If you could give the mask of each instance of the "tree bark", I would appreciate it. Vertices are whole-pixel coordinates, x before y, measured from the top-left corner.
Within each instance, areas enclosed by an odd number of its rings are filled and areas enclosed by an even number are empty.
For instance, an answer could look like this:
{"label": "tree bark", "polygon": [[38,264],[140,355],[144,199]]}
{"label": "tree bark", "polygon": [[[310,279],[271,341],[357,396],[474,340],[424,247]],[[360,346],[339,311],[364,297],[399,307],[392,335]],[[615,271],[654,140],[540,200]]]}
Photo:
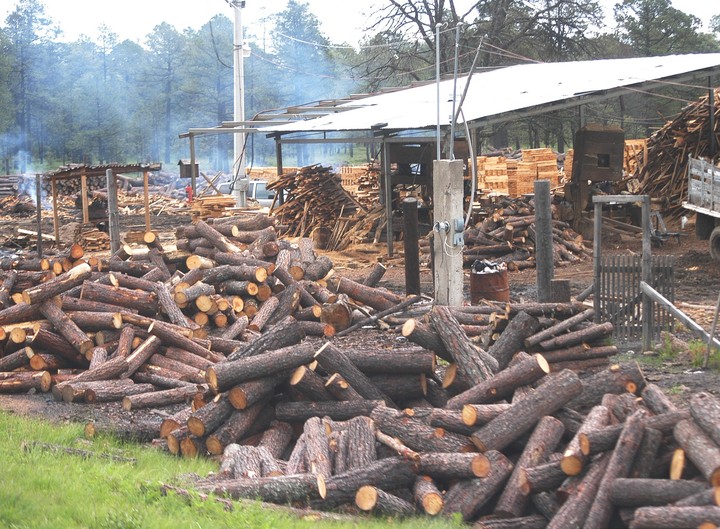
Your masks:
{"label": "tree bark", "polygon": [[419,474],[428,476],[440,481],[449,481],[478,478],[484,478],[490,473],[491,461],[486,455],[475,453],[463,453],[455,452],[449,453],[433,452],[423,452],[419,456],[416,466]]}
{"label": "tree bark", "polygon": [[193,435],[199,437],[203,437],[213,432],[225,422],[233,412],[234,408],[225,394],[221,395],[217,395],[214,399],[191,414],[187,421],[188,430]]}
{"label": "tree bark", "polygon": [[673,431],[674,437],[678,444],[705,478],[714,487],[720,486],[720,448],[692,419],[689,419],[678,422]]}
{"label": "tree bark", "polygon": [[487,379],[477,384],[466,391],[450,399],[447,404],[447,408],[460,409],[467,404],[482,404],[495,402],[510,396],[519,387],[530,384],[535,382],[551,371],[549,365],[541,355],[536,354],[501,371]]}
{"label": "tree bark", "polygon": [[208,368],[206,372],[206,379],[212,390],[216,393],[225,391],[238,384],[254,379],[261,378],[289,371],[302,365],[312,362],[314,352],[311,344],[305,343],[296,346],[292,346],[248,358],[232,361],[222,362]]}
{"label": "tree bark", "polygon": [[281,459],[292,439],[292,427],[289,423],[278,421],[273,421],[269,428],[265,430],[257,446],[266,448],[274,459]]}
{"label": "tree bark", "polygon": [[434,482],[431,477],[422,475],[417,477],[413,486],[413,494],[416,504],[421,507],[424,513],[434,517],[442,511],[444,504],[442,493]]}
{"label": "tree bark", "polygon": [[228,391],[228,398],[235,409],[245,409],[267,398],[272,397],[276,389],[286,378],[285,374],[280,373],[276,375],[248,381],[233,387]]}
{"label": "tree bark", "polygon": [[667,506],[663,507],[643,507],[636,510],[630,529],[673,529],[696,528],[707,529],[720,526],[720,507],[713,506],[709,507],[686,507]]}
{"label": "tree bark", "polygon": [[515,354],[526,349],[523,342],[529,336],[536,332],[541,325],[537,318],[521,311],[510,320],[506,328],[499,337],[488,350],[488,354],[496,359],[500,369],[506,368]]}
{"label": "tree bark", "polygon": [[583,387],[582,394],[567,404],[569,408],[580,411],[599,404],[604,394],[609,393],[619,394],[627,392],[638,394],[645,387],[645,378],[638,364],[634,362],[621,365],[614,365],[607,369],[583,379],[582,383]]}
{"label": "tree bark", "polygon": [[522,453],[516,464],[506,486],[495,507],[494,513],[504,517],[520,517],[525,510],[528,498],[522,491],[520,485],[521,469],[534,466],[545,460],[556,448],[564,432],[564,425],[558,420],[549,416],[545,416],[538,423],[526,444]]}
{"label": "tree bark", "polygon": [[471,521],[477,516],[484,505],[498,492],[508,479],[513,469],[513,464],[500,452],[489,450],[486,455],[490,461],[490,472],[486,477],[460,481],[452,485],[448,490],[445,496],[444,514],[459,513],[464,521]]}
{"label": "tree bark", "polygon": [[54,327],[80,354],[84,354],[91,349],[94,345],[93,341],[63,312],[53,299],[40,303],[40,312],[52,323]]}
{"label": "tree bark", "polygon": [[720,445],[720,400],[711,394],[706,392],[702,392],[692,395],[690,403],[690,411],[694,420],[716,444]]}
{"label": "tree bark", "polygon": [[565,331],[570,329],[577,324],[590,319],[594,316],[594,309],[587,309],[587,310],[563,320],[543,330],[525,338],[524,343],[525,347],[531,348],[550,338],[554,337]]}
{"label": "tree bark", "polygon": [[125,378],[129,378],[143,365],[144,365],[151,356],[156,353],[160,346],[160,339],[156,336],[150,336],[130,354],[125,358],[127,366],[126,371],[121,375]]}
{"label": "tree bark", "polygon": [[111,382],[122,382],[121,381],[104,381],[80,383],[86,385],[84,396],[85,403],[94,404],[106,402],[120,401],[126,396],[154,391],[152,384],[136,384],[132,383],[128,384],[114,384]]}
{"label": "tree bark", "polygon": [[210,492],[222,496],[226,495],[236,499],[244,498],[280,504],[285,504],[295,502],[304,502],[322,497],[323,487],[322,479],[316,476],[304,474],[300,475],[252,478],[221,481],[207,485],[198,486],[199,491]]}
{"label": "tree bark", "polygon": [[121,287],[115,287],[97,282],[85,280],[82,285],[81,299],[87,299],[93,301],[101,302],[137,310],[142,314],[155,315],[158,310],[158,304],[157,297],[154,292],[147,292],[139,290],[133,290]]}
{"label": "tree bark", "polygon": [[375,287],[369,287],[344,277],[339,280],[337,287],[337,292],[345,294],[354,299],[378,311],[387,310],[400,303],[402,298],[384,289],[380,289]]}
{"label": "tree bark", "polygon": [[258,338],[254,340],[243,349],[238,349],[228,356],[228,361],[234,361],[243,358],[247,358],[259,355],[266,352],[288,347],[300,343],[305,337],[302,327],[294,318],[289,317],[284,320],[274,325],[266,331]]}
{"label": "tree bark", "polygon": [[22,293],[23,302],[27,304],[38,304],[44,301],[52,298],[70,289],[83,283],[92,273],[91,268],[88,264],[84,263],[75,267],[53,279],[44,282],[24,290]]}
{"label": "tree bark", "polygon": [[409,319],[403,324],[401,332],[403,336],[412,342],[424,348],[434,352],[443,359],[449,362],[455,361],[449,350],[448,350],[440,337],[433,328],[423,324],[418,320],[414,319]]}
{"label": "tree bark", "polygon": [[563,371],[537,388],[531,397],[511,405],[511,407],[473,434],[471,438],[480,451],[484,452],[488,450],[500,450],[532,428],[539,419],[545,415],[549,415],[558,410],[582,392],[582,383],[575,373],[568,371]]}
{"label": "tree bark", "polygon": [[355,500],[355,504],[360,510],[390,516],[409,516],[415,513],[415,507],[410,502],[388,493],[374,486],[367,485],[360,488],[356,493]]}
{"label": "tree bark", "polygon": [[477,427],[486,424],[511,407],[511,404],[505,403],[501,403],[497,404],[468,404],[462,407],[462,415],[463,423],[470,427],[474,426]]}
{"label": "tree bark", "polygon": [[305,439],[305,458],[309,472],[318,476],[326,480],[332,475],[332,463],[330,459],[330,451],[327,434],[320,418],[316,417],[311,417],[304,424],[303,432]]}
{"label": "tree bark", "polygon": [[197,386],[186,386],[160,391],[149,392],[141,394],[126,396],[123,400],[123,408],[127,411],[143,408],[165,406],[189,401],[198,391]]}
{"label": "tree bark", "polygon": [[574,476],[579,474],[583,470],[589,454],[589,447],[582,442],[588,432],[598,430],[607,425],[610,421],[610,415],[608,409],[604,406],[599,405],[593,407],[576,433],[566,447],[560,465],[563,472],[569,476]]}
{"label": "tree bark", "polygon": [[707,484],[702,482],[685,480],[616,478],[613,482],[610,491],[610,501],[617,507],[628,507],[661,506],[676,502],[694,494],[707,490]]}
{"label": "tree bark", "polygon": [[477,384],[493,376],[499,367],[498,361],[480,348],[471,343],[455,318],[447,307],[435,306],[431,312],[430,316],[433,326],[458,365],[462,374],[473,384]]}
{"label": "tree bark", "polygon": [[327,416],[334,420],[339,421],[349,420],[358,416],[369,416],[374,408],[382,404],[382,401],[362,400],[356,401],[337,402],[335,401],[319,402],[281,402],[276,405],[276,415],[278,420],[290,422],[303,422],[312,417],[322,417]]}
{"label": "tree bark", "polygon": [[326,390],[324,378],[305,366],[299,366],[293,373],[289,381],[289,385],[297,389],[312,401],[330,401],[334,400],[333,396]]}
{"label": "tree bark", "polygon": [[263,401],[243,410],[235,410],[223,425],[207,437],[206,442],[206,446],[209,452],[214,455],[220,455],[228,444],[237,442],[247,435],[256,424],[263,424],[259,418],[263,416],[264,409],[267,403]]}
{"label": "tree bark", "polygon": [[580,330],[565,334],[540,342],[540,347],[546,350],[568,347],[576,344],[588,342],[600,338],[611,335],[613,331],[613,325],[609,322],[605,322],[600,324],[589,326]]}

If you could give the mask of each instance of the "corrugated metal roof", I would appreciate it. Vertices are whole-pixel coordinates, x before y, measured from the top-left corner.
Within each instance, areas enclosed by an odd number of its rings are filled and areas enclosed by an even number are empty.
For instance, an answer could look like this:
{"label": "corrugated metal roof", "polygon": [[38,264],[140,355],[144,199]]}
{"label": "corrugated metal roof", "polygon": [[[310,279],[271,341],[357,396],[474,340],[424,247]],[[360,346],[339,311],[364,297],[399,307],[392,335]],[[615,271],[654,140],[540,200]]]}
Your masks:
{"label": "corrugated metal roof", "polygon": [[[507,67],[472,75],[463,109],[464,117],[469,123],[504,114],[627,88],[703,70],[717,71],[720,66],[720,53],[637,58],[527,64]],[[366,131],[381,123],[386,123],[384,130],[406,130],[431,128],[436,126],[437,107],[436,84],[423,85],[353,100],[334,107],[335,112],[322,117],[284,124],[258,128],[259,132],[272,133],[352,131]],[[453,79],[440,82],[441,108],[441,125],[449,125],[452,108]],[[458,101],[465,87],[467,76],[457,79]]]}

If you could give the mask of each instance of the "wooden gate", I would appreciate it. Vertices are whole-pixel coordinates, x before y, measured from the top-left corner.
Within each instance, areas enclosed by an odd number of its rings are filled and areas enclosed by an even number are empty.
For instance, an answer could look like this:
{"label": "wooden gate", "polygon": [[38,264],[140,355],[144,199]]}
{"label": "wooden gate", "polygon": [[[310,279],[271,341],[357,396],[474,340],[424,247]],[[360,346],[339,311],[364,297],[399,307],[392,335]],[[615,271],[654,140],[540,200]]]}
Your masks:
{"label": "wooden gate", "polygon": [[[623,340],[636,339],[642,337],[642,294],[640,290],[641,274],[641,255],[617,255],[601,257],[601,268],[599,293],[601,310],[604,320],[614,323],[614,339]],[[674,260],[672,256],[652,256],[652,286],[666,298],[674,304]],[[672,315],[657,304],[653,304],[650,316],[652,324],[652,335],[655,340],[659,340],[661,331],[670,330],[672,323]]]}

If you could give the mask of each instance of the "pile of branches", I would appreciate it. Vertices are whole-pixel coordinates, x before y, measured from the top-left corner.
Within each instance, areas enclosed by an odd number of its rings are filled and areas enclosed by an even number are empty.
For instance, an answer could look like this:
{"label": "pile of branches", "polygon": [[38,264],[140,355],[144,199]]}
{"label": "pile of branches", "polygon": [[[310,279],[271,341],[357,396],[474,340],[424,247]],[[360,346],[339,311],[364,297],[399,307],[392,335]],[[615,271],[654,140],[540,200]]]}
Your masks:
{"label": "pile of branches", "polygon": [[[710,158],[710,126],[708,97],[706,96],[685,107],[678,117],[664,126],[649,138],[647,146],[647,159],[643,159],[643,152],[638,153],[638,168],[633,178],[640,181],[630,189],[633,193],[650,195],[652,198],[663,199],[664,213],[671,218],[677,218],[683,213],[682,202],[687,200],[687,171],[688,157],[699,158]],[[720,140],[720,89],[715,89],[714,94],[715,99],[714,134]]]}

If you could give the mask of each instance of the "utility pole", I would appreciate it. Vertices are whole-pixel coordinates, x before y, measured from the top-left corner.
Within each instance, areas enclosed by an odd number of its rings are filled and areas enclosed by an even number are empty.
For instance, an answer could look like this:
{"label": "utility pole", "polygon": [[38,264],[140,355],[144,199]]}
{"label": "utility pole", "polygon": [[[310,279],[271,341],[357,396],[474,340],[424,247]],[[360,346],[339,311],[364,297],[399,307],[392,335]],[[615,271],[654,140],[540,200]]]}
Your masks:
{"label": "utility pole", "polygon": [[[234,8],[234,36],[233,40],[234,52],[234,122],[244,122],[244,51],[242,16],[242,10],[245,6],[245,0],[226,0]],[[233,192],[238,206],[243,207],[247,206],[247,197],[248,181],[245,174],[245,161],[243,152],[245,141],[245,133],[234,133],[234,138],[233,183],[234,181]]]}

